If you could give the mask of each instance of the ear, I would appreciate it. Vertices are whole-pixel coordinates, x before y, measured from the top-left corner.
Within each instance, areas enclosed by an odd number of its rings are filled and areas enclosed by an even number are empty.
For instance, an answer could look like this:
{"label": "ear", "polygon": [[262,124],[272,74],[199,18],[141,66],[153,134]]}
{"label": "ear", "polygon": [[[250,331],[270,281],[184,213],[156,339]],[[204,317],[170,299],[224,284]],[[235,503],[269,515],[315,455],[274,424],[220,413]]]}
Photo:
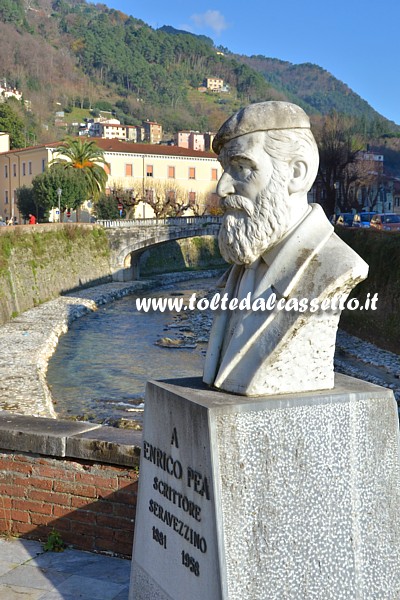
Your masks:
{"label": "ear", "polygon": [[303,160],[298,159],[294,159],[290,164],[290,171],[291,175],[288,187],[289,194],[305,191],[306,185],[306,181],[308,173],[308,167],[307,163]]}

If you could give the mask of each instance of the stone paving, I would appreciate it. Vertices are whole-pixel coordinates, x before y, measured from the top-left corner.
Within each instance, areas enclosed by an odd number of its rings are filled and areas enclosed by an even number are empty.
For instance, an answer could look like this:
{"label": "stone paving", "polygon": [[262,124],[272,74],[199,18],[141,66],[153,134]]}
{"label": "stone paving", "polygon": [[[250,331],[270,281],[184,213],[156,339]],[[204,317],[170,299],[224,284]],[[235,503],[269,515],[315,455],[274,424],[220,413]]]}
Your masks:
{"label": "stone paving", "polygon": [[44,552],[42,544],[35,541],[19,539],[6,540],[0,538],[0,600],[128,600],[130,571],[131,562],[127,560],[70,549],[65,549],[62,553]]}

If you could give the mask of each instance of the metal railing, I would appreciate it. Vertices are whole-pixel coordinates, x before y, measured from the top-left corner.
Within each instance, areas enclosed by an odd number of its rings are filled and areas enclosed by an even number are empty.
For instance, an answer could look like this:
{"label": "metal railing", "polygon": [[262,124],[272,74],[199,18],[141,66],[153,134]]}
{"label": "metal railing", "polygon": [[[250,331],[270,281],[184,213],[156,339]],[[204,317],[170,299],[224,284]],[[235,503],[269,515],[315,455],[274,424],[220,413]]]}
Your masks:
{"label": "metal railing", "polygon": [[207,216],[175,217],[157,219],[157,218],[124,219],[116,220],[98,220],[97,224],[105,228],[124,228],[133,227],[172,226],[176,226],[205,225],[220,224],[222,219],[220,216],[212,216]]}

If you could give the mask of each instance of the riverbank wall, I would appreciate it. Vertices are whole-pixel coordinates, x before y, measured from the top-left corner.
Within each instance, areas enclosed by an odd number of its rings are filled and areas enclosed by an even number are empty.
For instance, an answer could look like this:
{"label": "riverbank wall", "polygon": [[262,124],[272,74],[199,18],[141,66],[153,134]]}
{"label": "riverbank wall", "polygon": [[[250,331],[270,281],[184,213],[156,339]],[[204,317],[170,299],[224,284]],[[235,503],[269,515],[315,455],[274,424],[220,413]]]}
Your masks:
{"label": "riverbank wall", "polygon": [[400,354],[400,232],[383,232],[366,229],[358,229],[337,227],[335,232],[369,264],[369,271],[368,278],[356,287],[350,296],[358,298],[363,304],[369,293],[371,298],[378,293],[377,310],[355,311],[344,310],[341,317],[340,327],[354,335],[392,352]]}
{"label": "riverbank wall", "polygon": [[[0,325],[4,324],[27,310],[40,305],[59,296],[80,289],[95,286],[112,281],[109,242],[106,231],[101,227],[90,224],[44,224],[34,226],[0,227]],[[220,255],[216,239],[211,236],[197,237],[161,244],[144,252],[141,261],[141,269],[142,277],[176,271],[209,269],[221,267],[224,263]]]}
{"label": "riverbank wall", "polygon": [[111,273],[109,261],[109,250],[107,237],[103,229],[97,226],[68,224],[62,225],[43,224],[34,226],[0,227],[0,325],[31,308],[55,298],[62,294],[81,288],[111,281]]}

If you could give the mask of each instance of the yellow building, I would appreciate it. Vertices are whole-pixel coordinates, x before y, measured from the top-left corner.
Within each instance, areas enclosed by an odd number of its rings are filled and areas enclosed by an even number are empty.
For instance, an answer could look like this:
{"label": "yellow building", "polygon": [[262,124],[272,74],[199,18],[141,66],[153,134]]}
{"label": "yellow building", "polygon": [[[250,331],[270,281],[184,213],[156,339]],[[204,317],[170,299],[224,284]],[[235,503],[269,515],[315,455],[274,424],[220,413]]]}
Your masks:
{"label": "yellow building", "polygon": [[119,123],[101,122],[95,122],[90,125],[89,133],[91,137],[96,137],[108,139],[118,139],[124,141],[137,142],[137,127],[132,125],[123,125]]}
{"label": "yellow building", "polygon": [[[202,205],[209,204],[211,200],[215,202],[216,186],[223,171],[213,152],[203,152],[172,146],[127,143],[117,140],[95,139],[95,143],[103,150],[108,165],[109,163],[107,189],[120,188],[132,191],[132,195],[146,199],[152,194],[183,194],[187,203]],[[0,135],[0,215],[4,221],[14,217],[22,223],[16,203],[16,190],[23,186],[30,186],[34,177],[44,171],[61,142],[58,142],[20,149],[8,150],[7,143],[8,136]]]}
{"label": "yellow building", "polygon": [[147,120],[142,122],[142,127],[144,131],[144,138],[141,139],[152,144],[157,144],[161,142],[162,138],[162,126],[158,123]]}
{"label": "yellow building", "polygon": [[222,90],[224,86],[224,80],[220,78],[214,77],[207,77],[205,81],[207,89],[213,91],[217,91],[217,92]]}
{"label": "yellow building", "polygon": [[30,186],[34,177],[43,172],[53,156],[53,152],[57,149],[58,143],[30,147],[23,149],[9,150],[9,144],[7,139],[7,143],[3,143],[1,147],[0,158],[0,215],[3,220],[17,219],[18,223],[22,223],[16,203],[16,190],[23,186]]}

